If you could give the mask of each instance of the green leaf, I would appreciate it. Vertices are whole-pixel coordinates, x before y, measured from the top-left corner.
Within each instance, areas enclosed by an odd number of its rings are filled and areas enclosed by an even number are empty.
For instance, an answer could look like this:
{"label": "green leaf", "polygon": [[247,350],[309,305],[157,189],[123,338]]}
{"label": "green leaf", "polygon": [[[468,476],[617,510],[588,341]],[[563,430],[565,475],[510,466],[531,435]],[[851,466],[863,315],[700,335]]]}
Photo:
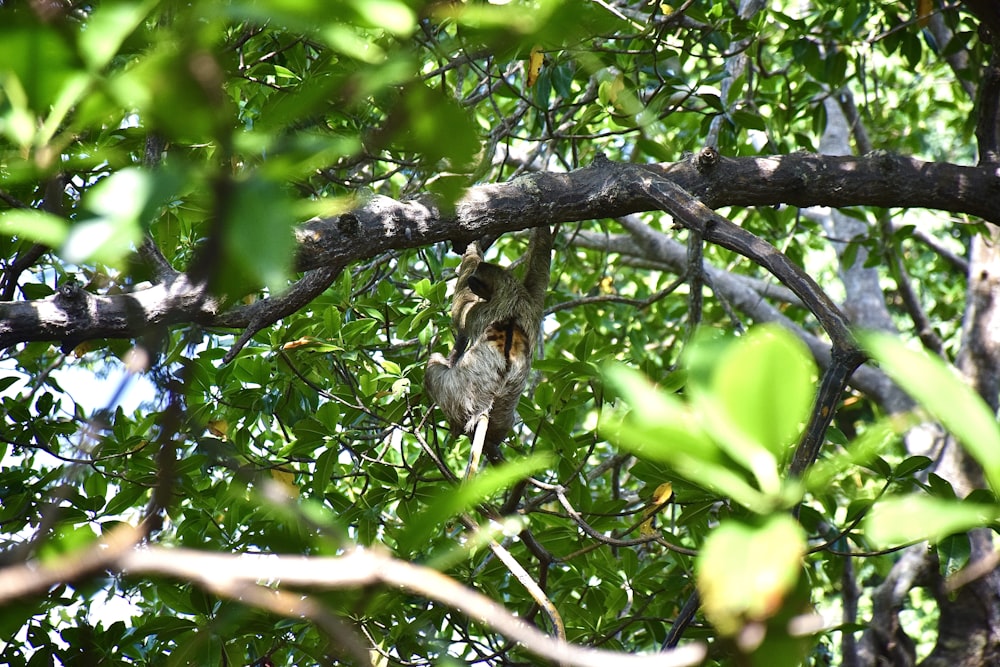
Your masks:
{"label": "green leaf", "polygon": [[746,622],[766,620],[777,613],[799,578],[806,549],[805,535],[797,522],[788,514],[776,514],[757,527],[733,521],[723,523],[707,537],[695,564],[697,584],[706,616],[722,634],[735,635]]}
{"label": "green leaf", "polygon": [[0,212],[0,233],[9,236],[25,239],[51,247],[60,247],[65,241],[69,232],[69,223],[64,219],[53,214],[42,211],[30,209],[14,209]]}
{"label": "green leaf", "polygon": [[624,367],[612,366],[605,370],[605,381],[622,396],[632,410],[613,412],[600,426],[600,431],[613,442],[643,458],[668,464],[684,477],[706,488],[731,497],[737,502],[752,509],[766,511],[774,505],[747,482],[739,471],[730,469],[723,460],[718,445],[710,438],[692,410],[673,395],[658,391],[640,374]]}
{"label": "green leaf", "polygon": [[739,128],[745,130],[749,129],[762,131],[766,131],[766,124],[764,120],[759,114],[743,110],[735,110],[731,115],[733,123]]}
{"label": "green leaf", "polygon": [[815,394],[817,369],[804,345],[783,328],[772,326],[754,327],[747,335],[733,342],[716,362],[710,386],[706,388],[695,384],[692,392],[696,406],[705,416],[702,422],[723,449],[755,476],[762,489],[768,493],[776,493],[782,483],[778,464],[792,449],[808,418]]}
{"label": "green leaf", "polygon": [[879,545],[890,546],[925,540],[936,542],[949,535],[988,525],[1000,517],[1000,506],[994,505],[913,495],[887,498],[877,504],[864,522],[866,533],[872,541]]}
{"label": "green leaf", "polygon": [[371,26],[385,29],[397,35],[405,36],[413,32],[416,22],[416,17],[412,9],[403,2],[396,0],[354,0],[353,4],[356,10]]}
{"label": "green leaf", "polygon": [[949,431],[959,439],[984,470],[987,480],[994,492],[1000,492],[1000,430],[993,412],[980,397],[947,366],[939,359],[923,352],[910,349],[894,336],[869,331],[858,336],[868,353],[880,364],[883,370]]}
{"label": "green leaf", "polygon": [[552,462],[550,455],[536,454],[522,459],[512,460],[500,466],[487,469],[467,480],[454,489],[439,493],[426,508],[412,519],[398,538],[399,551],[403,554],[409,553],[424,541],[428,540],[436,526],[442,522],[465,511],[519,480],[550,466]]}
{"label": "green leaf", "polygon": [[96,8],[89,20],[86,29],[81,32],[79,43],[81,55],[91,70],[99,70],[109,63],[124,41],[142,22],[154,6],[158,3],[154,0],[148,0],[138,4],[125,3],[103,4]]}
{"label": "green leaf", "polygon": [[910,456],[899,464],[894,471],[893,476],[898,479],[911,476],[920,471],[927,469],[933,464],[933,460],[926,456]]}
{"label": "green leaf", "polygon": [[940,574],[944,577],[950,577],[968,565],[971,557],[971,544],[969,535],[965,533],[952,534],[940,541],[937,547]]}
{"label": "green leaf", "polygon": [[[255,177],[239,184],[236,191],[225,234],[227,260],[251,280],[267,287],[273,293],[279,293],[286,288],[292,265],[295,243],[292,227],[294,220],[290,213],[290,203],[285,191],[270,181]],[[238,290],[238,286],[231,287]]]}
{"label": "green leaf", "polygon": [[156,186],[150,173],[137,168],[127,168],[116,172],[96,185],[87,192],[83,204],[91,215],[77,223],[71,228],[61,251],[62,256],[71,263],[98,262],[118,266],[142,239],[141,219],[148,206]]}

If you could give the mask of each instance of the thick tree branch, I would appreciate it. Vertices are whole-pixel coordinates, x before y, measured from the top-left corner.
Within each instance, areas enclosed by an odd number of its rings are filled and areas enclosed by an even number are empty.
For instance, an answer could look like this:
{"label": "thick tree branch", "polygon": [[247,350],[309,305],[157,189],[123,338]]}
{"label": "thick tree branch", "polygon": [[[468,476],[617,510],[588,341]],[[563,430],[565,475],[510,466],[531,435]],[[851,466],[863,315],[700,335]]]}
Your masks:
{"label": "thick tree branch", "polygon": [[978,145],[980,165],[994,165],[1000,162],[1000,33],[994,31],[992,35],[993,49],[988,65],[984,68],[977,98],[976,119],[976,134]]}
{"label": "thick tree branch", "polygon": [[471,187],[448,215],[434,204],[423,199],[401,202],[378,196],[346,215],[309,221],[300,228],[300,268],[307,269],[334,263],[347,263],[394,248],[417,247],[448,240],[462,245],[482,237],[540,225],[616,217],[657,208],[646,196],[621,187],[622,180],[650,174],[670,180],[711,208],[726,206],[845,206],[922,207],[972,215],[1000,223],[1000,175],[995,168],[932,163],[878,151],[862,157],[829,156],[801,153],[770,157],[720,158],[711,170],[700,171],[695,159],[666,164],[640,165],[604,161],[567,173],[535,172],[506,183]]}
{"label": "thick tree branch", "polygon": [[54,296],[33,301],[0,303],[0,349],[22,342],[45,341],[62,341],[64,349],[70,349],[82,341],[98,338],[139,337],[155,327],[179,323],[197,322],[208,323],[216,314],[218,304],[207,296],[203,287],[190,282],[184,274],[178,274],[174,279],[131,294],[111,296],[94,295],[73,284],[62,285]]}
{"label": "thick tree branch", "polygon": [[[420,247],[446,240],[463,244],[474,239],[541,225],[613,217],[660,208],[648,194],[622,185],[651,177],[676,184],[710,208],[729,205],[750,206],[779,204],[845,206],[920,206],[969,214],[1000,222],[1000,178],[995,167],[967,167],[944,163],[930,163],[879,152],[860,158],[794,154],[784,156],[730,159],[719,158],[711,170],[700,169],[696,159],[671,164],[638,165],[601,160],[588,167],[568,173],[534,173],[507,183],[471,187],[448,213],[426,200],[397,201],[378,195],[348,214],[305,222],[297,231],[300,270],[324,268],[324,280],[347,264],[393,249]],[[73,344],[93,338],[120,338],[140,336],[152,327],[183,323],[246,328],[252,333],[303,306],[301,295],[312,293],[318,278],[303,278],[304,286],[267,301],[224,313],[195,282],[179,275],[144,291],[122,296],[60,295],[28,303],[0,303],[0,348],[23,342],[46,340]]]}

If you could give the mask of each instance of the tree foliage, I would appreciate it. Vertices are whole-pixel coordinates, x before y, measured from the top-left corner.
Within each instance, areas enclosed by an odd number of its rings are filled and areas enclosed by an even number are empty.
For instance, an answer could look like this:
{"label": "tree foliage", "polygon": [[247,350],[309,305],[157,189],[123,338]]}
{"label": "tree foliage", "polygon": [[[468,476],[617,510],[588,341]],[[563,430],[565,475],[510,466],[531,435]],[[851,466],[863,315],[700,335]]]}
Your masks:
{"label": "tree foliage", "polygon": [[[5,664],[407,664],[713,664],[978,665],[1000,661],[1000,582],[990,533],[1000,514],[996,411],[1000,389],[999,289],[1000,11],[990,2],[857,2],[466,0],[9,1],[0,3],[0,656]],[[554,224],[557,235],[542,347],[502,462],[465,479],[471,442],[450,432],[421,389],[425,359],[450,347],[449,282],[466,243],[494,239],[487,257],[506,266],[524,254],[528,228]]]}

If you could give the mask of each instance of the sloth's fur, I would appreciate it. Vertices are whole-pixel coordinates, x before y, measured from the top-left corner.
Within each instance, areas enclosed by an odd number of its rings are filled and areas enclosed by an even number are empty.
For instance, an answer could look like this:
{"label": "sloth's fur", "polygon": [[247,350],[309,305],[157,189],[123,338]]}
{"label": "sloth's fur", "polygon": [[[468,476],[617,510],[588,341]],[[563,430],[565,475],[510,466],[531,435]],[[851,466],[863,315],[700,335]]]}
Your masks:
{"label": "sloth's fur", "polygon": [[527,382],[539,335],[549,277],[552,236],[548,226],[534,228],[527,254],[527,267],[524,281],[518,280],[510,270],[485,262],[477,243],[470,244],[464,253],[452,302],[452,323],[456,339],[455,346],[448,358],[436,353],[431,356],[426,367],[425,388],[447,417],[453,429],[472,435],[480,415],[490,414],[486,435],[487,453],[494,452],[513,426],[518,402]]}

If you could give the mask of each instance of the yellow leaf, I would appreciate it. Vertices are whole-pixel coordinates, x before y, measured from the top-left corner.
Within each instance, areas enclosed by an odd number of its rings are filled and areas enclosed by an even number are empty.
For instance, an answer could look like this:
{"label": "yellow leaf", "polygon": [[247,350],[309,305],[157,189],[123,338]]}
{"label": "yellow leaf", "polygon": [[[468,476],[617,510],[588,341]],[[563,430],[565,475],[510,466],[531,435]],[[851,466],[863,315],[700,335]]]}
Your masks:
{"label": "yellow leaf", "polygon": [[643,513],[643,520],[640,526],[640,535],[644,537],[649,537],[655,534],[653,523],[656,513],[669,501],[673,494],[671,482],[666,482],[659,485],[654,492],[650,502],[647,506]]}
{"label": "yellow leaf", "polygon": [[527,87],[532,87],[539,77],[544,61],[544,55],[539,47],[536,45],[531,50],[528,61],[528,66],[526,78]]}
{"label": "yellow leaf", "polygon": [[918,0],[917,5],[917,17],[918,15],[917,25],[922,28],[926,27],[929,22],[929,17],[932,11],[932,0]]}
{"label": "yellow leaf", "polygon": [[314,343],[315,339],[308,337],[303,337],[283,344],[281,349],[288,350],[310,345]]}
{"label": "yellow leaf", "polygon": [[672,14],[674,10],[673,7],[665,2],[660,2],[660,9],[664,16],[668,16]]}
{"label": "yellow leaf", "polygon": [[94,349],[94,345],[93,341],[86,341],[81,343],[74,348],[72,352],[75,358],[81,358],[88,352]]}
{"label": "yellow leaf", "polygon": [[299,488],[295,485],[295,478],[293,472],[280,468],[275,468],[270,471],[272,477],[284,490],[290,497],[295,498],[299,496],[300,492]]}
{"label": "yellow leaf", "polygon": [[211,420],[207,423],[207,427],[210,433],[218,437],[225,437],[228,431],[228,422],[223,419],[218,420]]}
{"label": "yellow leaf", "polygon": [[802,572],[802,559],[806,551],[805,534],[801,527],[790,515],[776,514],[760,525],[745,524],[735,521],[725,521],[710,534],[703,544],[695,563],[696,580],[706,618],[724,635],[735,636],[746,624],[765,621],[778,613],[791,595]]}
{"label": "yellow leaf", "polygon": [[652,500],[652,504],[657,506],[665,504],[673,495],[672,486],[672,482],[664,482],[658,486],[653,495]]}

